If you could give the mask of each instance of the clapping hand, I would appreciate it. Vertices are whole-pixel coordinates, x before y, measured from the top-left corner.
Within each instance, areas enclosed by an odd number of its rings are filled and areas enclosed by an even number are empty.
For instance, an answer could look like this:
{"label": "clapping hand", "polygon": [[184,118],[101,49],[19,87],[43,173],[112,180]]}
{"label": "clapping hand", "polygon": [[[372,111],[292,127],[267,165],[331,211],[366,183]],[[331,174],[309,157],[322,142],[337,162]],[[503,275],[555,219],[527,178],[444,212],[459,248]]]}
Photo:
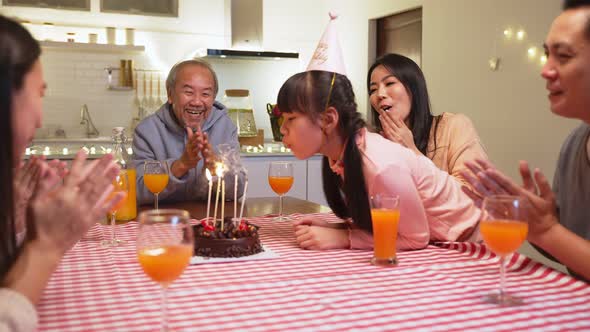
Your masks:
{"label": "clapping hand", "polygon": [[26,220],[26,213],[29,202],[37,190],[41,176],[41,162],[38,157],[32,156],[29,161],[19,166],[15,171],[13,184],[14,186],[15,214],[14,218],[15,220],[16,232],[18,234],[24,231]]}
{"label": "clapping hand", "polygon": [[218,156],[214,153],[210,143],[209,143],[208,139],[208,135],[205,133],[203,133],[202,144],[202,148],[201,153],[204,159],[205,167],[209,169],[210,171],[214,171],[215,167],[215,163],[219,160]]}
{"label": "clapping hand", "polygon": [[202,140],[203,142],[203,134],[199,131],[195,132],[190,128],[186,126],[187,138],[187,142],[184,149],[183,153],[180,158],[180,160],[187,169],[194,168],[201,159],[200,155],[199,155],[203,147]]}
{"label": "clapping hand", "polygon": [[[41,178],[39,186],[38,194],[42,195],[48,192],[61,182],[65,175],[67,175],[69,171],[65,162],[55,159],[48,162],[41,162]],[[43,157],[41,160],[44,161]]]}
{"label": "clapping hand", "polygon": [[31,199],[30,212],[31,217],[27,235],[29,241],[35,241],[48,252],[57,252],[63,254],[70,248],[114,205],[124,198],[122,193],[111,200],[108,199],[108,195],[112,190],[112,181],[119,172],[119,168],[113,161],[113,157],[109,154],[98,160],[86,163],[86,154],[82,151],[76,155],[69,173],[64,179],[64,184],[44,195],[36,195]]}
{"label": "clapping hand", "polygon": [[382,129],[381,134],[387,139],[400,144],[410,149],[416,153],[421,154],[415,145],[413,135],[411,131],[404,122],[395,111],[385,111],[378,109],[379,117],[381,123]]}
{"label": "clapping hand", "polygon": [[474,190],[471,190],[464,185],[463,191],[473,199],[477,206],[481,206],[481,202],[484,197],[492,195],[502,195],[502,194],[519,196],[525,198],[529,204],[528,216],[529,228],[529,236],[533,239],[537,236],[547,231],[554,225],[558,223],[558,220],[555,197],[545,176],[539,169],[535,169],[532,175],[527,162],[522,160],[519,164],[519,170],[523,183],[521,186],[516,183],[498,170],[488,161],[478,159],[474,162],[467,162],[466,165],[470,171],[465,170],[461,172],[467,182],[471,184]]}

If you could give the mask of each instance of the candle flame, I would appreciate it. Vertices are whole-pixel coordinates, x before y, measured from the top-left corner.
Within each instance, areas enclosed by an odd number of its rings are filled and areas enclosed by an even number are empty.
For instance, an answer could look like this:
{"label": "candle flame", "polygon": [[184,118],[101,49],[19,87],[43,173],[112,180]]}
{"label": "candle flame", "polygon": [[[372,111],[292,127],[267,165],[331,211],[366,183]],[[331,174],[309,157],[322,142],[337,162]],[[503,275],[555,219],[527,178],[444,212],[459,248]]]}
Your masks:
{"label": "candle flame", "polygon": [[212,178],[212,175],[210,171],[208,171],[210,170],[206,168],[206,177],[209,182],[211,182]]}
{"label": "candle flame", "polygon": [[216,166],[215,174],[219,177],[222,177],[223,175],[224,168],[223,163],[217,163]]}

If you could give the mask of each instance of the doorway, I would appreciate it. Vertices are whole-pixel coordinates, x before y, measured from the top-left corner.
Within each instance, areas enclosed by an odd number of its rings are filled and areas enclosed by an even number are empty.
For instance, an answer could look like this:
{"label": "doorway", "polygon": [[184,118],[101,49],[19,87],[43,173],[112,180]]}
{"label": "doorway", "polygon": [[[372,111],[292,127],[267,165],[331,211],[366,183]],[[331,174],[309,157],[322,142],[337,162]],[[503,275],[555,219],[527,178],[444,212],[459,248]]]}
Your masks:
{"label": "doorway", "polygon": [[419,8],[377,19],[376,26],[376,57],[389,53],[397,53],[405,56],[411,59],[421,66],[422,36],[422,9]]}

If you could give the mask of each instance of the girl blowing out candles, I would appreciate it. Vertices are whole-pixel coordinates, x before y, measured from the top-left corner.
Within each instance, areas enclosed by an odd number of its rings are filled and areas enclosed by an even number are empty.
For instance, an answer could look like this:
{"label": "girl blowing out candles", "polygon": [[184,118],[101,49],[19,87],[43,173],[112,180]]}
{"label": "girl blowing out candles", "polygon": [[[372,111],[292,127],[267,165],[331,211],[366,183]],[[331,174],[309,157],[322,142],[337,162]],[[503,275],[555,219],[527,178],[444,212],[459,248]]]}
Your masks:
{"label": "girl blowing out candles", "polygon": [[324,154],[322,174],[324,191],[329,205],[336,215],[343,219],[352,218],[350,229],[337,228],[313,217],[302,218],[294,222],[297,241],[302,248],[311,249],[353,248],[360,249],[371,249],[373,244],[369,197],[377,194],[400,195],[400,219],[397,245],[399,249],[422,249],[431,241],[458,241],[471,239],[477,236],[476,227],[482,213],[461,190],[460,184],[447,173],[438,169],[426,156],[418,156],[410,150],[379,135],[368,131],[357,109],[351,84],[345,75],[324,71],[309,71],[294,75],[286,81],[280,90],[278,98],[279,109],[283,112],[284,122],[281,128],[284,144],[290,148],[298,159],[306,159],[317,153]]}
{"label": "girl blowing out candles", "polygon": [[298,159],[306,159],[317,153],[323,154],[323,187],[329,206],[338,217],[352,220],[348,228],[338,228],[341,224],[330,224],[316,217],[304,217],[294,222],[296,239],[301,248],[318,250],[340,248],[373,249],[372,227],[369,198],[375,195],[400,196],[400,216],[398,228],[397,249],[423,249],[431,241],[460,241],[478,238],[477,225],[482,213],[461,190],[461,185],[446,172],[440,170],[425,156],[416,154],[409,149],[369,131],[357,108],[351,83],[346,76],[339,46],[333,25],[334,15],[330,15],[331,21],[320,41],[306,72],[295,74],[284,83],[278,94],[278,107],[285,119],[281,127],[284,144],[291,149]]}

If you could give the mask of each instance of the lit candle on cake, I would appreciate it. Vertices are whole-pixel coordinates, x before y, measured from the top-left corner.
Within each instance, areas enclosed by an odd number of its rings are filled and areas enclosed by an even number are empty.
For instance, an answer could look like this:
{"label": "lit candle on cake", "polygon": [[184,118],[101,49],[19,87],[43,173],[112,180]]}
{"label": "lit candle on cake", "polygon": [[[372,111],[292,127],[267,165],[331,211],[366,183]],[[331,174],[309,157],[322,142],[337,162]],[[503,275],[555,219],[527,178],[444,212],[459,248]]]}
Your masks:
{"label": "lit candle on cake", "polygon": [[206,222],[209,223],[210,210],[212,187],[212,176],[210,171],[206,167],[206,177],[208,181],[208,194],[207,207]]}
{"label": "lit candle on cake", "polygon": [[223,164],[217,162],[215,172],[218,180],[216,193],[214,213],[213,224],[215,228],[217,214],[218,204],[220,189],[221,181],[223,173]]}

